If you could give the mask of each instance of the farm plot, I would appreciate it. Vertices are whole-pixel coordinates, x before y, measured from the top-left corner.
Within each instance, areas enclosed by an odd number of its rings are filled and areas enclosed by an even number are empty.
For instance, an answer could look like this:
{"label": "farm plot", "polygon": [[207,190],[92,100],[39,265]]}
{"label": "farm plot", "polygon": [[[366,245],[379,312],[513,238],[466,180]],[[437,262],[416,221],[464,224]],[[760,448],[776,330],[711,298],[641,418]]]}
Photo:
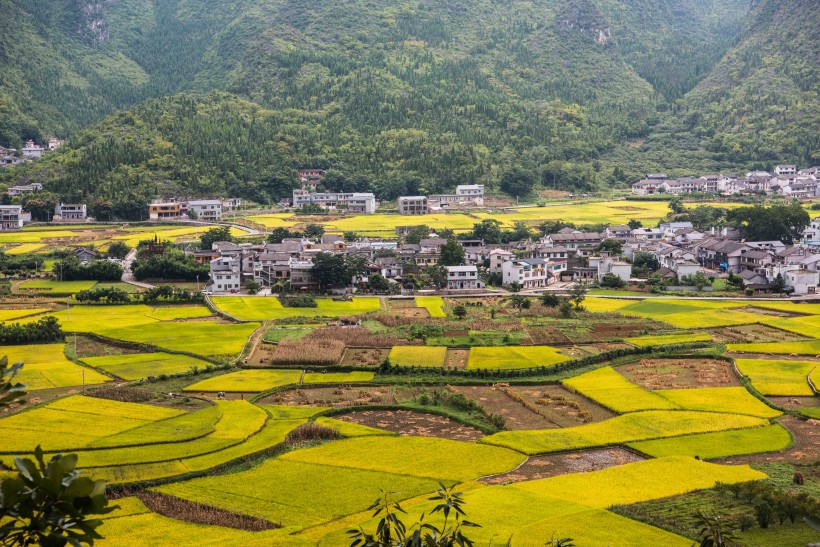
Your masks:
{"label": "farm plot", "polygon": [[4,322],[49,312],[52,310],[48,308],[32,308],[26,309],[23,308],[19,309],[6,309],[0,310],[0,322]]}
{"label": "farm plot", "polygon": [[2,349],[1,354],[7,356],[10,363],[20,362],[24,363],[24,367],[16,379],[30,390],[98,384],[109,381],[110,378],[96,371],[84,368],[68,360],[64,354],[65,344],[39,344],[31,345],[8,346]]}
{"label": "farm plot", "polygon": [[683,358],[679,359],[643,359],[636,363],[621,365],[616,370],[631,382],[647,389],[678,389],[704,387],[719,387],[740,386],[740,382],[731,369],[730,363],[721,360],[701,358]]}
{"label": "farm plot", "polygon": [[189,392],[247,392],[256,393],[287,385],[298,385],[301,378],[304,384],[333,384],[338,383],[342,384],[368,382],[372,380],[375,375],[371,372],[329,373],[306,373],[302,379],[302,370],[243,370],[218,376],[199,382],[185,388]]}
{"label": "farm plot", "polygon": [[171,354],[160,352],[154,353],[140,353],[81,358],[86,364],[127,380],[136,380],[153,376],[178,374],[188,372],[195,368],[203,369],[211,363],[185,355]]}
{"label": "farm plot", "polygon": [[416,297],[415,302],[418,307],[427,309],[431,317],[437,317],[439,318],[446,317],[446,313],[444,311],[444,301],[441,297],[433,296],[429,296],[425,297]]}
{"label": "farm plot", "polygon": [[44,280],[30,280],[22,283],[18,286],[18,290],[23,291],[31,291],[63,295],[76,293],[93,288],[98,283],[95,281],[66,281]]}
{"label": "farm plot", "polygon": [[742,325],[731,327],[724,327],[711,329],[710,333],[716,341],[724,343],[741,343],[764,342],[791,341],[804,339],[805,337],[795,333],[782,330],[768,325],[760,324],[753,324],[751,325]]}
{"label": "farm plot", "polygon": [[213,321],[177,322],[155,322],[131,327],[93,330],[98,334],[120,340],[140,343],[171,350],[189,352],[204,356],[232,356],[238,354],[259,325],[256,323],[226,324]]}
{"label": "farm plot", "polygon": [[778,342],[766,343],[752,343],[728,344],[727,349],[731,352],[750,353],[775,354],[786,355],[790,354],[805,355],[820,355],[820,340],[808,340],[806,341]]}
{"label": "farm plot", "polygon": [[221,296],[212,298],[213,303],[221,310],[239,319],[249,321],[262,321],[283,319],[295,317],[335,317],[356,315],[379,310],[381,307],[379,298],[355,298],[351,301],[338,301],[327,298],[316,298],[317,308],[290,308],[282,306],[278,298],[265,297]]}
{"label": "farm plot", "polygon": [[730,456],[780,451],[788,448],[792,441],[789,431],[777,424],[760,427],[745,429],[683,436],[657,440],[629,443],[629,447],[656,458],[674,455],[696,456],[702,459],[712,459]]}
{"label": "farm plot", "polygon": [[604,367],[563,381],[564,385],[579,392],[602,405],[617,412],[632,412],[644,410],[667,410],[680,408],[676,404],[656,394],[630,382],[611,367]]}
{"label": "farm plot", "polygon": [[419,346],[395,346],[390,350],[389,359],[391,364],[395,365],[411,367],[420,367],[441,368],[445,362],[447,351],[447,347]]}
{"label": "farm plot", "polygon": [[813,371],[820,369],[820,362],[810,361],[777,360],[761,359],[737,359],[736,363],[739,370],[751,380],[753,386],[764,395],[771,396],[810,396],[814,394],[809,385],[807,379],[809,375]]}
{"label": "farm plot", "polygon": [[773,418],[781,415],[781,412],[770,407],[753,396],[743,387],[719,387],[712,388],[660,390],[652,392],[670,401],[678,407],[689,410],[698,410],[749,415],[766,418]]}
{"label": "farm plot", "polygon": [[645,336],[633,338],[626,338],[625,341],[638,347],[659,346],[682,344],[697,342],[708,342],[712,341],[712,337],[705,333],[686,333],[679,334],[652,336]]}
{"label": "farm plot", "polygon": [[[133,403],[124,403],[76,395],[59,400],[23,413],[10,416],[0,420],[0,438],[4,439],[2,449],[3,453],[31,453],[39,443],[45,451],[71,450],[80,449],[100,439],[157,421],[173,418],[182,414],[179,410]],[[48,435],[44,436],[42,431],[48,431]]]}
{"label": "farm plot", "polygon": [[812,338],[817,337],[820,330],[820,316],[816,315],[812,316],[803,316],[788,318],[768,319],[763,322],[767,325],[796,334],[805,338]]}
{"label": "farm plot", "polygon": [[617,444],[682,435],[762,426],[768,424],[767,420],[755,417],[733,414],[722,414],[714,412],[682,411],[643,411],[630,413],[601,422],[562,429],[554,429],[537,431],[505,431],[483,438],[480,442],[506,447],[529,454],[536,454]]}
{"label": "farm plot", "polygon": [[500,347],[471,347],[467,369],[492,369],[511,370],[552,366],[570,359],[561,353],[558,349],[548,346],[504,346]]}

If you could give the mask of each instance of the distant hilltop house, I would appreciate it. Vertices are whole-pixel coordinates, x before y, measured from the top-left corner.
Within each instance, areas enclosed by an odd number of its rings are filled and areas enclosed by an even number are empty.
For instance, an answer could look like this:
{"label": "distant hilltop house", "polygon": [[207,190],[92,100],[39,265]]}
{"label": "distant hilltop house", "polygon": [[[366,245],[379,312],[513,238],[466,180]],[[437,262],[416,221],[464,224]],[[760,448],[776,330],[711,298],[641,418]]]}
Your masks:
{"label": "distant hilltop house", "polygon": [[42,191],[43,189],[43,184],[34,182],[26,185],[21,185],[9,187],[6,192],[10,196],[15,196]]}
{"label": "distant hilltop house", "polygon": [[632,194],[639,195],[669,194],[676,195],[695,193],[719,193],[724,195],[765,193],[778,194],[793,198],[800,198],[820,196],[820,167],[814,167],[798,171],[796,165],[776,165],[773,174],[761,171],[749,172],[743,178],[734,173],[725,173],[705,175],[698,177],[684,177],[677,179],[669,179],[663,173],[651,174],[632,185]]}
{"label": "distant hilltop house", "polygon": [[32,221],[30,213],[24,212],[21,205],[0,205],[0,231],[10,231],[22,229],[24,223]]}
{"label": "distant hilltop house", "polygon": [[156,201],[148,205],[149,211],[149,220],[179,220],[183,218],[182,204],[174,201]]}
{"label": "distant hilltop house", "polygon": [[315,204],[328,209],[345,209],[348,213],[365,214],[372,214],[376,212],[377,205],[374,193],[355,193],[327,192],[313,193],[298,189],[293,189],[292,206],[298,209],[310,204]]}
{"label": "distant hilltop house", "polygon": [[17,155],[17,150],[13,149],[7,148],[0,146],[0,167],[10,167],[24,163],[26,159]]}
{"label": "distant hilltop house", "polygon": [[48,149],[42,147],[38,145],[33,141],[29,140],[21,150],[23,155],[27,158],[32,159],[37,159],[41,157]]}
{"label": "distant hilltop house", "polygon": [[326,170],[313,168],[311,169],[298,169],[297,174],[302,190],[308,190],[315,191],[318,185],[322,180],[326,174]]}
{"label": "distant hilltop house", "polygon": [[58,203],[55,207],[55,212],[53,217],[53,221],[57,222],[61,221],[66,222],[83,222],[93,220],[88,217],[86,204],[70,204]]}
{"label": "distant hilltop house", "polygon": [[454,194],[434,194],[427,196],[400,196],[397,201],[398,213],[406,216],[422,215],[442,211],[452,206],[483,206],[484,200],[484,185],[458,185]]}
{"label": "distant hilltop house", "polygon": [[221,222],[222,220],[222,211],[223,205],[221,200],[189,200],[187,203],[187,208],[188,212],[194,212],[197,219],[204,221]]}
{"label": "distant hilltop house", "polygon": [[48,150],[50,151],[54,151],[58,149],[64,144],[64,140],[55,138],[50,138],[48,141]]}

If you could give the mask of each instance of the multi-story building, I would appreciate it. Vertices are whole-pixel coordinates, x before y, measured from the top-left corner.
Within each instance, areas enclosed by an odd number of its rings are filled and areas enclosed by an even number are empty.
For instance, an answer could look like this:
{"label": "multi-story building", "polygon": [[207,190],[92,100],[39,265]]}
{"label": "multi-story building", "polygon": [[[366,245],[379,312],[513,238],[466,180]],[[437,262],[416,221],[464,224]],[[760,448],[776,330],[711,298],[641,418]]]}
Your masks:
{"label": "multi-story building", "polygon": [[43,185],[37,182],[24,185],[12,186],[7,189],[6,193],[10,196],[22,195],[28,193],[32,193],[42,191]]}
{"label": "multi-story building", "polygon": [[428,198],[425,196],[400,196],[397,201],[399,215],[407,215],[412,216],[429,214]]}
{"label": "multi-story building", "polygon": [[199,220],[217,222],[221,222],[222,218],[222,200],[189,200],[187,203],[188,207],[188,211],[193,211]]}
{"label": "multi-story building", "polygon": [[447,290],[481,289],[485,286],[478,276],[477,266],[472,265],[468,266],[447,266]]}
{"label": "multi-story building", "polygon": [[502,265],[502,286],[509,287],[516,283],[522,289],[532,289],[545,287],[554,281],[553,273],[548,269],[548,263],[542,259],[538,258],[507,260]]}
{"label": "multi-story building", "polygon": [[18,230],[22,228],[25,220],[28,218],[30,221],[30,216],[23,212],[21,205],[0,205],[0,231]]}
{"label": "multi-story building", "polygon": [[88,219],[86,204],[70,204],[58,203],[55,207],[55,213],[53,219],[55,221],[84,221]]}
{"label": "multi-story building", "polygon": [[149,220],[180,220],[182,217],[182,207],[180,203],[176,202],[156,202],[149,204]]}
{"label": "multi-story building", "polygon": [[316,204],[322,207],[336,209],[342,208],[346,209],[350,212],[360,214],[374,214],[377,206],[374,193],[351,193],[329,192],[312,193],[299,189],[293,189],[292,205],[296,208],[301,208],[308,204]]}
{"label": "multi-story building", "polygon": [[28,140],[22,149],[22,153],[26,158],[33,159],[37,159],[41,157],[48,150],[36,144],[32,140]]}
{"label": "multi-story building", "polygon": [[484,194],[484,185],[476,184],[474,185],[458,185],[456,188],[456,195],[462,198],[467,199],[483,198]]}
{"label": "multi-story building", "polygon": [[233,256],[221,256],[211,261],[210,266],[210,278],[209,289],[215,293],[239,293],[241,286],[241,260]]}

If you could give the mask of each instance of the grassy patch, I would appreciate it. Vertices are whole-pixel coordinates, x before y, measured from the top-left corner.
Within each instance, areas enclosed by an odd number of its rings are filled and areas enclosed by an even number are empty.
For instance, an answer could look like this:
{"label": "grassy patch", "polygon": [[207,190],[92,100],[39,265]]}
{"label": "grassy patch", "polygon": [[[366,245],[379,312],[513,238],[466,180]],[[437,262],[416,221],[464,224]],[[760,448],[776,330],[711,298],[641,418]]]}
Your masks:
{"label": "grassy patch", "polygon": [[601,446],[683,435],[761,426],[768,424],[766,420],[750,416],[691,411],[642,411],[615,417],[602,422],[561,429],[525,431],[505,431],[483,438],[481,442],[502,446],[530,454],[536,454]]}
{"label": "grassy patch", "polygon": [[391,364],[403,366],[430,367],[439,368],[443,366],[445,362],[447,347],[418,346],[395,346],[390,350],[389,359]]}
{"label": "grassy patch", "polygon": [[703,459],[711,459],[723,457],[777,451],[785,449],[790,445],[792,440],[789,431],[779,425],[769,425],[763,427],[683,436],[665,439],[630,443],[628,446],[654,457],[662,457],[676,455],[697,456]]}
{"label": "grassy patch", "polygon": [[560,353],[558,349],[548,346],[504,346],[500,347],[471,347],[467,369],[493,369],[510,370],[542,367],[554,365],[569,360],[567,356]]}
{"label": "grassy patch", "polygon": [[152,376],[178,374],[188,372],[195,368],[203,369],[212,363],[184,355],[172,354],[160,352],[146,353],[115,355],[83,358],[82,361],[90,366],[98,368],[127,380],[136,380]]}

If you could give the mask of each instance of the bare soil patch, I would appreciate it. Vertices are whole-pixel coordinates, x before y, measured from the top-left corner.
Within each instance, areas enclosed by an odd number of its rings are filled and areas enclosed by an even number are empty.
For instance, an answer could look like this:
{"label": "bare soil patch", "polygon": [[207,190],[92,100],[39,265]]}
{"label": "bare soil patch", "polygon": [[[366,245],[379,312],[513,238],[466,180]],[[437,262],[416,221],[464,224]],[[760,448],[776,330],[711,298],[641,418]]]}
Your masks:
{"label": "bare soil patch", "polygon": [[389,349],[375,348],[347,348],[344,353],[343,357],[340,364],[351,366],[377,366],[382,363],[389,353]]}
{"label": "bare soil patch", "polygon": [[776,462],[797,463],[817,463],[820,452],[820,420],[811,419],[806,421],[790,416],[784,416],[779,420],[779,424],[790,430],[795,440],[793,445],[786,450],[776,453],[736,456],[714,460],[718,463],[733,464],[752,464]]}
{"label": "bare soil patch", "polygon": [[802,361],[820,361],[820,356],[816,355],[779,354],[763,353],[752,353],[728,351],[732,358],[737,359],[743,359],[774,360],[781,361],[785,360]]}
{"label": "bare soil patch", "polygon": [[170,518],[196,524],[219,526],[248,531],[258,531],[282,528],[282,525],[263,519],[229,511],[211,505],[199,503],[152,491],[143,491],[136,495],[151,511]]}
{"label": "bare soil patch", "polygon": [[362,410],[335,417],[341,420],[391,431],[403,436],[418,436],[435,437],[463,441],[475,441],[485,435],[480,431],[445,417],[406,410]]}
{"label": "bare soil patch", "polygon": [[716,360],[691,358],[693,359],[644,359],[638,362],[617,367],[618,372],[634,383],[648,389],[673,389],[740,386],[740,382],[731,369],[731,365],[722,361]]}
{"label": "bare soil patch", "polygon": [[465,369],[468,363],[469,355],[469,350],[461,349],[448,349],[446,355],[445,364],[445,368]]}
{"label": "bare soil patch", "polygon": [[417,307],[414,299],[410,298],[411,299],[388,299],[388,309],[392,310],[403,309],[411,309]]}
{"label": "bare soil patch", "polygon": [[534,345],[540,345],[572,344],[572,340],[557,328],[536,326],[532,326],[525,329]]}
{"label": "bare soil patch", "polygon": [[786,318],[791,317],[797,317],[802,314],[792,313],[785,311],[751,306],[733,309],[733,312],[740,312]]}
{"label": "bare soil patch", "polygon": [[359,387],[343,386],[324,387],[308,388],[302,387],[273,394],[260,400],[264,404],[324,406],[337,408],[353,406],[376,405],[393,405],[401,401],[410,399],[422,391],[422,388],[396,388],[392,386],[363,386]]}
{"label": "bare soil patch", "polygon": [[127,344],[118,344],[114,342],[103,342],[91,337],[80,335],[76,335],[77,358],[117,355],[141,353],[145,353],[145,350],[131,347]]}
{"label": "bare soil patch", "polygon": [[492,386],[451,386],[451,390],[470,398],[483,407],[486,413],[499,415],[505,418],[505,429],[512,430],[545,429],[558,427],[557,425],[538,412],[513,399],[501,390]]}
{"label": "bare soil patch", "polygon": [[489,484],[505,484],[551,477],[565,474],[594,471],[643,460],[644,458],[633,452],[619,447],[549,455],[531,456],[519,467],[512,471],[479,479],[483,482]]}
{"label": "bare soil patch", "polygon": [[605,420],[615,416],[611,411],[593,402],[579,394],[571,392],[559,385],[543,385],[541,386],[512,386],[508,389],[508,393],[559,427],[571,427]]}
{"label": "bare soil patch", "polygon": [[804,339],[800,335],[765,325],[759,324],[746,325],[708,329],[707,332],[714,337],[716,341],[724,343],[741,343],[764,342],[790,341]]}
{"label": "bare soil patch", "polygon": [[767,399],[776,405],[789,410],[798,410],[806,408],[820,407],[820,398],[816,397],[767,397]]}

